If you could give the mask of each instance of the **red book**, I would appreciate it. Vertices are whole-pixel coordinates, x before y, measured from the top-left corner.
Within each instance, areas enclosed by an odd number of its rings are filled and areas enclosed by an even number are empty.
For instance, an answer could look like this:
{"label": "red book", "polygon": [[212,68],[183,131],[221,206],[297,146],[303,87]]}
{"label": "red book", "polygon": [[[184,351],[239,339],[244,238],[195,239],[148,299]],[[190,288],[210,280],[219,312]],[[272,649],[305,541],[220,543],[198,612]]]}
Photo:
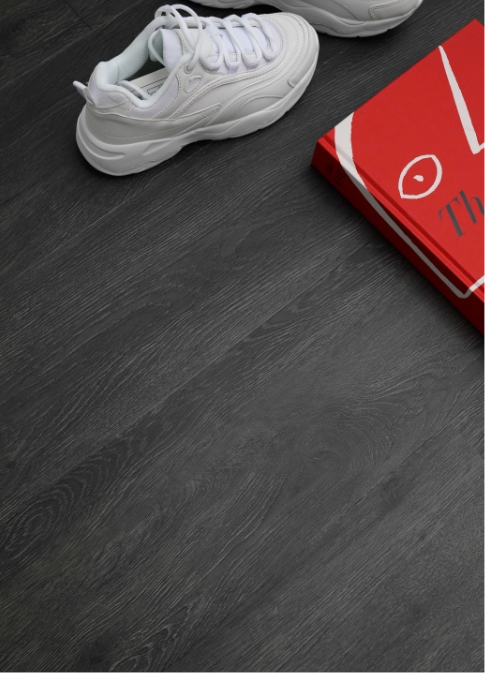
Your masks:
{"label": "red book", "polygon": [[472,21],[318,140],[312,163],[423,273],[483,334],[484,322],[484,72],[484,27],[477,21]]}

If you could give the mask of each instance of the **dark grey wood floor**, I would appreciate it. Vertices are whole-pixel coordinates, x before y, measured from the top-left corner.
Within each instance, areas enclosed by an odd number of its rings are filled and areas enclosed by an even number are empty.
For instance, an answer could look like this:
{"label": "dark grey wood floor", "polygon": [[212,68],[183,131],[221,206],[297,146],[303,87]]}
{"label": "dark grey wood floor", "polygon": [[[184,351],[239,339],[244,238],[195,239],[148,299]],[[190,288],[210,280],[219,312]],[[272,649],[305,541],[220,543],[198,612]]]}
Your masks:
{"label": "dark grey wood floor", "polygon": [[[482,475],[483,341],[478,332],[309,165],[317,138],[472,18],[482,18],[480,0],[428,0],[408,23],[384,36],[363,40],[338,40],[322,35],[318,71],[302,100],[277,125],[242,139],[192,145],[164,165],[128,178],[110,178],[91,169],[76,149],[74,124],[83,104],[70,82],[87,80],[95,64],[120,52],[151,18],[156,6],[146,0],[4,0],[1,4],[1,76],[0,359],[0,669],[7,671],[73,670],[78,671],[483,671],[483,480]],[[218,13],[195,5],[202,14]]]}

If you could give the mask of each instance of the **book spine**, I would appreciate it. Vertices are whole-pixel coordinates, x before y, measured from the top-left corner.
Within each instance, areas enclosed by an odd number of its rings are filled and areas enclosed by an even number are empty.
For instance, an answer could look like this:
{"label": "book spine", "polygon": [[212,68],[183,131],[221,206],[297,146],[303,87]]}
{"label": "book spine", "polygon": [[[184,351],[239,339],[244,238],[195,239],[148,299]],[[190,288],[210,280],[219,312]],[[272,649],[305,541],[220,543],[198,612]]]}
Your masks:
{"label": "book spine", "polygon": [[[457,297],[447,286],[423,261],[390,227],[386,222],[365,198],[353,182],[338,160],[333,140],[333,132],[331,132],[318,141],[313,155],[312,164],[404,255],[483,335],[484,329],[484,312],[483,287],[464,299]],[[443,266],[443,260],[433,259],[437,266]],[[405,224],[402,229],[406,229]]]}

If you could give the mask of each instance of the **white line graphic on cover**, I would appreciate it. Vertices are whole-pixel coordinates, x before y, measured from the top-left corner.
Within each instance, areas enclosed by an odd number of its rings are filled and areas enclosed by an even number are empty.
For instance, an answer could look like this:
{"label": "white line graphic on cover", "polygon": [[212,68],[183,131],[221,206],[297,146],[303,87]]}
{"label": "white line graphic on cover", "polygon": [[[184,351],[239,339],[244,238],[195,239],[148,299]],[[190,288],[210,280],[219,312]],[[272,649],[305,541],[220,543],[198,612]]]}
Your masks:
{"label": "white line graphic on cover", "polygon": [[[427,154],[425,155],[420,155],[407,164],[401,173],[399,178],[398,187],[401,198],[406,199],[418,199],[426,197],[433,192],[437,188],[441,181],[443,171],[441,164],[436,156],[432,154]],[[434,161],[436,168],[436,177],[434,183],[428,190],[423,193],[414,195],[404,193],[403,188],[403,181],[409,169],[421,160],[430,158]],[[422,175],[418,174],[413,176],[415,180],[421,183],[425,180]]]}
{"label": "white line graphic on cover", "polygon": [[473,154],[477,154],[485,148],[485,143],[479,144],[478,138],[465,100],[453,71],[446,53],[442,46],[438,46],[444,67],[461,123],[471,150]]}
{"label": "white line graphic on cover", "polygon": [[480,278],[463,293],[438,269],[399,227],[396,223],[381,206],[368,190],[364,182],[358,172],[353,159],[352,142],[351,138],[352,128],[353,113],[335,127],[335,145],[338,158],[342,166],[352,181],[365,198],[392,229],[444,283],[456,296],[462,299],[466,299],[479,287],[485,282],[485,275]]}

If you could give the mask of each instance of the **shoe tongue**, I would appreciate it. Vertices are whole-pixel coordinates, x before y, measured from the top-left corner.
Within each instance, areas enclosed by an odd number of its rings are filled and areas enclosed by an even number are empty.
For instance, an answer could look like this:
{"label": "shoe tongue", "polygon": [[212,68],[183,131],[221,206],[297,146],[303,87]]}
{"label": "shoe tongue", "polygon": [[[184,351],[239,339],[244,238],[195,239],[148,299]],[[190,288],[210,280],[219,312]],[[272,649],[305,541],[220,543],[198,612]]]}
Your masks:
{"label": "shoe tongue", "polygon": [[[159,55],[167,71],[171,72],[178,62],[183,53],[183,44],[177,30],[160,28],[157,32],[153,40],[153,47]],[[150,56],[151,60],[156,60],[151,54]]]}
{"label": "shoe tongue", "polygon": [[[166,29],[160,28],[157,33],[153,41],[153,46],[160,56],[168,72],[171,72],[177,64],[182,55],[188,51],[184,46],[186,42],[182,37],[182,31],[179,29]],[[235,26],[234,31],[244,51],[248,53],[255,50],[244,28]],[[209,55],[218,55],[219,51],[218,46],[204,30],[203,33],[203,50]],[[219,32],[229,53],[235,53],[235,48],[233,43],[225,29],[220,29]],[[260,28],[253,28],[260,39],[262,44],[266,44],[266,39]],[[198,35],[198,28],[189,30],[195,45]]]}

